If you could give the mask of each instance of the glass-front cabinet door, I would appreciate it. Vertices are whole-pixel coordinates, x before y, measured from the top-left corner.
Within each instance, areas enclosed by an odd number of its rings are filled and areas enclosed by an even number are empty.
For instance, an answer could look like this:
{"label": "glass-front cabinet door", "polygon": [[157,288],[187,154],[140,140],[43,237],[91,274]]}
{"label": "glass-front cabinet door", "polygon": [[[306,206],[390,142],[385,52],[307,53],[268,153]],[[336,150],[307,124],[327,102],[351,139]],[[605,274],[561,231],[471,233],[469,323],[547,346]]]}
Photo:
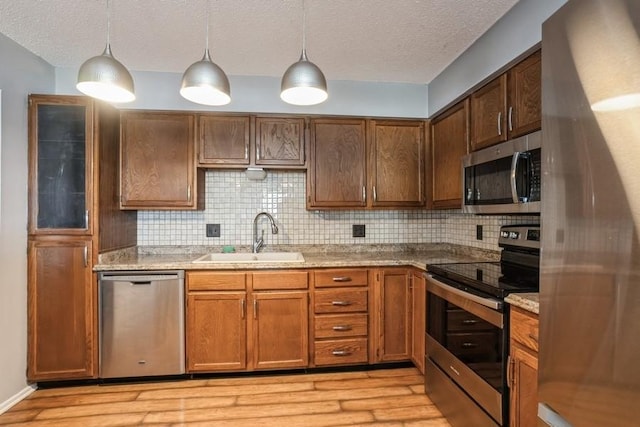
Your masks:
{"label": "glass-front cabinet door", "polygon": [[92,197],[91,187],[92,167],[91,121],[92,115],[92,107],[89,100],[83,97],[32,95],[29,99],[29,120],[30,202],[29,234],[91,234],[90,213]]}

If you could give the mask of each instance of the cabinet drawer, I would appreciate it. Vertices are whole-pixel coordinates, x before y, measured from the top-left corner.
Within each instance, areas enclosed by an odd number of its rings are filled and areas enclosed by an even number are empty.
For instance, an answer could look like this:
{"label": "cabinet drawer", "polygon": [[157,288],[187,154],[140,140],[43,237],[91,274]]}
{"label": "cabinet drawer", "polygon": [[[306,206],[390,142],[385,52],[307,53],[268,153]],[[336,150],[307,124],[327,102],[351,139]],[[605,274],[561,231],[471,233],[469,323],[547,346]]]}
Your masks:
{"label": "cabinet drawer", "polygon": [[489,323],[466,311],[462,310],[447,310],[447,329],[450,331],[468,331],[491,330],[495,327]]}
{"label": "cabinet drawer", "polygon": [[246,284],[246,273],[230,272],[202,272],[187,272],[186,279],[187,287],[188,291],[205,291],[228,290],[245,290]]}
{"label": "cabinet drawer", "polygon": [[303,289],[308,289],[308,271],[266,271],[253,273],[253,290],[260,290]]}
{"label": "cabinet drawer", "polygon": [[356,288],[346,288],[344,289],[316,290],[314,296],[315,296],[314,309],[315,313],[336,313],[359,312],[366,312],[368,307],[367,302],[367,290]]}
{"label": "cabinet drawer", "polygon": [[315,316],[315,338],[335,338],[357,336],[366,336],[368,333],[368,314],[347,314],[345,315],[325,315]]}
{"label": "cabinet drawer", "polygon": [[333,287],[356,286],[368,286],[368,270],[364,269],[332,269],[328,270],[314,271],[315,287]]}
{"label": "cabinet drawer", "polygon": [[368,363],[368,355],[367,350],[369,341],[365,338],[357,338],[355,339],[346,339],[323,341],[315,341],[315,349],[314,358],[316,366],[327,365],[336,365],[360,363]]}
{"label": "cabinet drawer", "polygon": [[538,345],[539,327],[538,316],[534,314],[512,307],[511,310],[511,339],[515,340],[533,351],[538,352]]}

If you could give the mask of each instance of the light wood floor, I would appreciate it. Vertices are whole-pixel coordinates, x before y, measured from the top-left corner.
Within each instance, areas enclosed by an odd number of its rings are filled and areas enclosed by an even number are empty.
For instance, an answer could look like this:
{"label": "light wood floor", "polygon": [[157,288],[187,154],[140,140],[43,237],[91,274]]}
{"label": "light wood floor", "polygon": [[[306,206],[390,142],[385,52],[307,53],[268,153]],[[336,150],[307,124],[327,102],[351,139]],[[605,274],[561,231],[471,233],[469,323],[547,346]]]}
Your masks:
{"label": "light wood floor", "polygon": [[301,426],[419,426],[440,427],[449,425],[424,393],[423,378],[414,367],[356,372],[299,374],[187,380],[137,384],[97,385],[38,390],[0,417],[0,425],[29,426],[153,426],[282,426],[286,427]]}

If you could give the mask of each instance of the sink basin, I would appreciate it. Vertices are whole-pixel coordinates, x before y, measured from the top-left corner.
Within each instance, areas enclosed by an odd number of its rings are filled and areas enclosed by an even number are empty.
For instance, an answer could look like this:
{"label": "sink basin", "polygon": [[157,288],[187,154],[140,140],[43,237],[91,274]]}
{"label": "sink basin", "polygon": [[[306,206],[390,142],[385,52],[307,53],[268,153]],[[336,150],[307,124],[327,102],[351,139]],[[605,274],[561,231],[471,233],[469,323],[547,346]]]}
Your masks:
{"label": "sink basin", "polygon": [[301,252],[266,252],[264,253],[213,253],[207,254],[193,261],[193,263],[266,263],[289,262],[304,262],[305,260]]}

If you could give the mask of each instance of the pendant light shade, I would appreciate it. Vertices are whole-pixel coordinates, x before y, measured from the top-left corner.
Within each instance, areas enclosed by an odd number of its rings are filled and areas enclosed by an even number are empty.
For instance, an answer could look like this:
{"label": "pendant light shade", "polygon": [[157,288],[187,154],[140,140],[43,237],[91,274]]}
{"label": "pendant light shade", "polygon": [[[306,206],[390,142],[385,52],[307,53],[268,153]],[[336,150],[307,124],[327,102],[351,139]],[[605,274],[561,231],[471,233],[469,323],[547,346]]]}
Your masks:
{"label": "pendant light shade", "polygon": [[326,80],[321,70],[313,63],[308,60],[305,49],[303,49],[301,56],[298,62],[291,65],[284,73],[281,84],[281,99],[289,104],[298,105],[314,105],[324,102],[328,97]]}
{"label": "pendant light shade", "polygon": [[93,57],[84,62],[79,69],[76,88],[81,92],[89,96],[109,102],[120,103],[135,101],[134,88],[134,83],[131,75],[123,64],[114,58],[111,52],[110,46],[108,43],[102,55]]}
{"label": "pendant light shade", "polygon": [[306,19],[305,4],[303,0],[302,5],[303,10],[302,31],[303,35],[302,52],[299,61],[290,66],[285,72],[281,82],[281,99],[289,104],[306,106],[311,105],[315,105],[324,102],[328,97],[326,80],[324,75],[318,66],[308,60],[306,50]]}
{"label": "pendant light shade", "polygon": [[187,68],[183,75],[180,93],[185,99],[195,103],[212,106],[219,106],[228,104],[231,101],[229,80],[223,70],[211,60],[209,49],[209,35],[210,1],[207,0],[206,39],[205,52],[203,57],[200,61],[196,62]]}
{"label": "pendant light shade", "polygon": [[206,48],[203,59],[189,66],[183,75],[180,93],[185,99],[195,103],[213,106],[219,106],[228,104],[231,100],[230,93],[230,85],[227,77],[223,70],[211,60],[209,50]]}
{"label": "pendant light shade", "polygon": [[105,49],[101,55],[92,57],[83,63],[79,69],[76,88],[81,92],[92,97],[109,102],[118,103],[131,102],[135,99],[133,78],[124,65],[114,58],[112,54],[109,40],[110,36],[110,4],[107,0],[107,41]]}

